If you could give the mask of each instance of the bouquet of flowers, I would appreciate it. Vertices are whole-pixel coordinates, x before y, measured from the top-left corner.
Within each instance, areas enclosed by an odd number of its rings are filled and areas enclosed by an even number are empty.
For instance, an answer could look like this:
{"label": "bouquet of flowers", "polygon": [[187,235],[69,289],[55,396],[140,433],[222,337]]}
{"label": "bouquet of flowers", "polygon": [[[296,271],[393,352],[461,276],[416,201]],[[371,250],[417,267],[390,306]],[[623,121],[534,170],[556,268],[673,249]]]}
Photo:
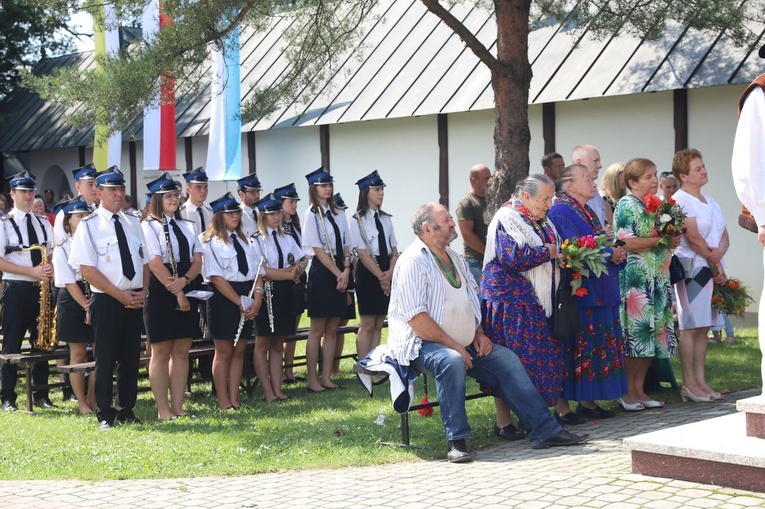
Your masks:
{"label": "bouquet of flowers", "polygon": [[750,295],[746,286],[742,284],[740,280],[733,278],[729,278],[723,285],[715,284],[712,299],[712,306],[718,310],[728,315],[733,315],[742,316],[746,309],[747,304],[754,301]]}
{"label": "bouquet of flowers", "polygon": [[598,277],[607,272],[605,248],[614,246],[606,234],[595,237],[590,235],[577,238],[566,239],[561,245],[558,256],[559,268],[572,271],[571,282],[572,294],[578,297],[587,296],[587,289],[581,287],[581,277]]}
{"label": "bouquet of flowers", "polygon": [[665,202],[652,193],[645,196],[646,211],[650,213],[654,218],[655,222],[655,228],[662,240],[659,244],[663,246],[668,245],[670,237],[676,237],[681,235],[686,231],[682,226],[683,222],[687,216],[675,200],[671,198]]}

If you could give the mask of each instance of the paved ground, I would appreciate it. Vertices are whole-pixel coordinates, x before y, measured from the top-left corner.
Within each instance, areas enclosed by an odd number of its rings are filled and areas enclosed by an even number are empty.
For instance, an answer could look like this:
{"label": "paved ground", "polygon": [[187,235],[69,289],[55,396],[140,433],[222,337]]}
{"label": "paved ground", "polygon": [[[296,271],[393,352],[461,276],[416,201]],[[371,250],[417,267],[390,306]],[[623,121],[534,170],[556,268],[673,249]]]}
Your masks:
{"label": "paved ground", "polygon": [[164,480],[91,482],[65,481],[0,482],[0,508],[158,508],[356,508],[363,507],[404,508],[529,508],[586,507],[671,509],[680,507],[723,508],[765,507],[765,494],[630,474],[630,455],[620,444],[624,437],[735,412],[735,399],[754,396],[756,391],[735,394],[725,401],[711,404],[674,404],[665,409],[629,415],[621,414],[613,419],[576,427],[591,434],[591,441],[583,447],[531,450],[525,441],[498,445],[475,453],[476,462],[454,466],[444,461],[418,461],[384,466],[341,470],[317,470],[238,477]]}

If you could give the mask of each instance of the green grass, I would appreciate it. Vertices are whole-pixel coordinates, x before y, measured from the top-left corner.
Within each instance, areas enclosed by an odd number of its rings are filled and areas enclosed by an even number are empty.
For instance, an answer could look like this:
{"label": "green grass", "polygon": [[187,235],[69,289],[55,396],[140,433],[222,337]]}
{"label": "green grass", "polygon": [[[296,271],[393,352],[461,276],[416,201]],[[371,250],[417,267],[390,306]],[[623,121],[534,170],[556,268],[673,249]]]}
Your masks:
{"label": "green grass", "polygon": [[[140,393],[136,413],[145,424],[118,428],[105,432],[97,430],[95,417],[77,416],[75,403],[61,402],[59,390],[51,395],[60,408],[27,414],[21,412],[0,414],[0,436],[4,437],[0,455],[0,480],[40,479],[80,479],[84,480],[162,478],[245,474],[315,468],[336,468],[445,457],[445,440],[437,408],[429,419],[414,413],[409,416],[412,443],[430,447],[416,450],[379,446],[380,441],[400,442],[400,417],[391,409],[388,384],[378,387],[374,398],[369,398],[351,372],[351,360],[343,360],[341,376],[336,379],[343,389],[307,395],[304,382],[286,389],[292,400],[267,405],[257,389],[251,401],[243,399],[244,407],[236,412],[219,413],[207,385],[196,385],[186,408],[196,417],[160,423],[155,420],[156,410],[149,392]],[[736,331],[740,341],[736,345],[711,344],[708,360],[708,377],[712,387],[728,392],[760,386],[759,355],[755,329]],[[490,397],[466,402],[473,433],[471,447],[480,447],[499,442],[492,434],[494,411]],[[670,402],[679,402],[679,395],[666,389],[656,396]],[[384,425],[374,424],[379,411],[386,417]],[[350,335],[344,352],[352,352],[355,346]],[[417,381],[417,403],[422,396],[421,379]],[[674,359],[675,372],[680,382],[680,364]],[[471,381],[468,392],[477,392],[477,385]],[[430,393],[435,399],[435,386],[430,383]],[[615,408],[614,402],[604,402],[603,406]],[[305,376],[303,369],[297,369],[297,375]]]}

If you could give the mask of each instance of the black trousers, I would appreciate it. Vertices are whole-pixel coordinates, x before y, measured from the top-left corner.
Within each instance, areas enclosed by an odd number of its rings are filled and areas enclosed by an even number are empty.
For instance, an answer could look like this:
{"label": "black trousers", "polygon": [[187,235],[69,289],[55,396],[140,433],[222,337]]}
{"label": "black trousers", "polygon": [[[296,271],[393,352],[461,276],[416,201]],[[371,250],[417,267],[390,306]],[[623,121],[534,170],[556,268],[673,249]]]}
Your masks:
{"label": "black trousers", "polygon": [[[40,309],[39,303],[40,287],[30,282],[19,282],[5,281],[3,285],[2,297],[3,307],[2,312],[3,330],[4,334],[2,346],[2,354],[20,353],[24,335],[29,331],[32,351],[39,352],[34,346],[38,333],[37,320]],[[10,401],[15,403],[16,399],[15,387],[17,382],[17,365],[5,364],[0,367],[1,401]],[[49,368],[47,362],[39,362],[32,368],[32,380],[34,385],[43,385],[48,383]],[[35,399],[49,396],[47,389],[33,391]]]}
{"label": "black trousers", "polygon": [[121,303],[109,295],[101,293],[94,293],[90,308],[96,346],[95,353],[95,395],[98,408],[98,419],[113,422],[117,415],[117,411],[113,405],[113,395],[112,382],[115,365],[117,370],[117,405],[122,409],[134,409],[137,397],[137,380],[140,358],[140,346],[142,315],[142,309],[128,309]]}

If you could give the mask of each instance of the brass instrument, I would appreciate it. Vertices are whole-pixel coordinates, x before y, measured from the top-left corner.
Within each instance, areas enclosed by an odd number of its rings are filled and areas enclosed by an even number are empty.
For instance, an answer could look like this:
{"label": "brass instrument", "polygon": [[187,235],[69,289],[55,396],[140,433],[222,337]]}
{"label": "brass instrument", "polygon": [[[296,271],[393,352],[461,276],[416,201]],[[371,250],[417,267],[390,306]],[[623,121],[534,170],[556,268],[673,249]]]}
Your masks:
{"label": "brass instrument", "polygon": [[[38,336],[34,346],[43,351],[49,352],[54,350],[57,346],[58,342],[55,325],[55,310],[51,310],[51,299],[50,282],[46,280],[40,280],[40,291],[39,304],[40,310],[37,321],[38,331]],[[42,260],[41,265],[48,265],[48,256],[46,248],[38,243],[29,247],[21,248],[21,251],[40,251]]]}

